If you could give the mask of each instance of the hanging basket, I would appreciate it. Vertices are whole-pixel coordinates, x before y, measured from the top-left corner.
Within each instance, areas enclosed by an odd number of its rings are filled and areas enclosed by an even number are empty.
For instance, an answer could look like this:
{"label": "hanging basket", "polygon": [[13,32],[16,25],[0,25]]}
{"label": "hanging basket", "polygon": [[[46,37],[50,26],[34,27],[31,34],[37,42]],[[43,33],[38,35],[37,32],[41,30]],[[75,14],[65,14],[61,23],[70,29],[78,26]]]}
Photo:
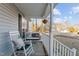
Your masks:
{"label": "hanging basket", "polygon": [[42,22],[45,24],[48,22],[45,18]]}

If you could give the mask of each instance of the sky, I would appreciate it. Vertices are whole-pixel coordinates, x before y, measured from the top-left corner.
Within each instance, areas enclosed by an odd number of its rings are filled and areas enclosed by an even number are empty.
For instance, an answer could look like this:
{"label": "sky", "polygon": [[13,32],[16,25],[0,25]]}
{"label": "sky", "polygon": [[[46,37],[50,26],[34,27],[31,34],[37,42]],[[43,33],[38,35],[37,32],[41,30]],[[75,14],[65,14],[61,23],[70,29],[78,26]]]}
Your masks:
{"label": "sky", "polygon": [[73,25],[77,23],[78,25],[79,21],[79,3],[61,3],[57,5],[56,6],[53,11],[54,13],[54,15],[53,19],[54,17],[54,22],[62,22],[66,20],[72,25]]}

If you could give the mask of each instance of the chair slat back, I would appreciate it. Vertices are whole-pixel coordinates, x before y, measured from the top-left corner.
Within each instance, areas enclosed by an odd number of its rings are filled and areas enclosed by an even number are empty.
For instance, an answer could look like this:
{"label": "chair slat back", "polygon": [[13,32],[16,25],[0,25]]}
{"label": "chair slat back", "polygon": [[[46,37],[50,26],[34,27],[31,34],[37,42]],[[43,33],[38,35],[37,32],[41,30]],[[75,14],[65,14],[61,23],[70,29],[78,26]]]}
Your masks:
{"label": "chair slat back", "polygon": [[20,35],[18,31],[11,31],[9,32],[11,40],[15,40],[19,38],[17,37],[20,37]]}

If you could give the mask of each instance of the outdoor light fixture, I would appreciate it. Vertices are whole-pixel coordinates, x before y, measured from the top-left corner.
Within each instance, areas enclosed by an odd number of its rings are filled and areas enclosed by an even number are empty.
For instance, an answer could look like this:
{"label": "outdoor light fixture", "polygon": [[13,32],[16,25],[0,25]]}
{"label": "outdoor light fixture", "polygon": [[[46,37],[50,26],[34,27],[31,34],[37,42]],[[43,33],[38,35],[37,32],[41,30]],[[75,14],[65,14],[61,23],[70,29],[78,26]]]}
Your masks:
{"label": "outdoor light fixture", "polygon": [[41,22],[43,22],[45,24],[49,21],[45,19]]}

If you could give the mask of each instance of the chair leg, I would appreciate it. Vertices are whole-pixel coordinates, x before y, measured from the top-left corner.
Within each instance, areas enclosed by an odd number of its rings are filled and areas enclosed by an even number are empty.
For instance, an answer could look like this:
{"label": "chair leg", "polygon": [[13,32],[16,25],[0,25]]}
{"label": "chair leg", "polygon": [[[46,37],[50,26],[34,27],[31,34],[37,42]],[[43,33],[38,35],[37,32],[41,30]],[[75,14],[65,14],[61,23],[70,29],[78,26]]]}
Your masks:
{"label": "chair leg", "polygon": [[32,46],[32,52],[35,53],[34,49],[33,48]]}
{"label": "chair leg", "polygon": [[33,48],[32,41],[30,41],[32,49],[32,52],[35,53]]}
{"label": "chair leg", "polygon": [[23,47],[25,56],[27,56],[27,55],[24,45]]}
{"label": "chair leg", "polygon": [[13,42],[12,43],[11,42],[12,46],[14,56],[16,56],[15,48]]}

